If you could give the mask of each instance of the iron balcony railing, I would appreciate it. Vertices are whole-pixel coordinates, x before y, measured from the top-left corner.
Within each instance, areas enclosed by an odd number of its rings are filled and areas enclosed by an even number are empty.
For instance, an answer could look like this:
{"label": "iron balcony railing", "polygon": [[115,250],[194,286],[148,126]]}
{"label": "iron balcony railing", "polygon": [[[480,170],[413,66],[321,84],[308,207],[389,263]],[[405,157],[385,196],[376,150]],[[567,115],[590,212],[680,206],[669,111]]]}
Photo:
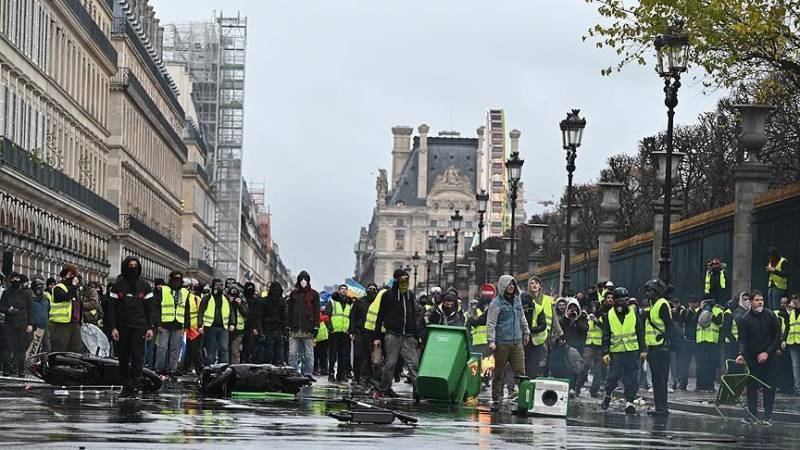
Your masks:
{"label": "iron balcony railing", "polygon": [[120,214],[121,229],[133,231],[162,249],[174,255],[182,261],[189,262],[189,252],[181,246],[169,238],[163,235],[146,224],[136,217],[129,214]]}
{"label": "iron balcony railing", "polygon": [[[66,5],[87,33],[100,49],[112,64],[116,67],[117,63],[117,53],[110,41],[86,10],[80,0],[63,0]],[[110,6],[113,11],[113,1],[108,0]]]}
{"label": "iron balcony railing", "polygon": [[192,258],[191,263],[191,268],[198,270],[210,276],[213,276],[213,267],[204,260],[197,258]]}
{"label": "iron balcony railing", "polygon": [[181,119],[185,118],[185,114],[167,78],[159,69],[150,53],[146,49],[139,36],[125,17],[118,17],[114,19],[112,27],[112,36],[124,37],[128,37],[151,73],[161,87],[165,94],[167,99],[173,108],[178,112]]}
{"label": "iron balcony railing", "polygon": [[60,171],[49,166],[44,162],[37,161],[31,153],[18,146],[6,137],[0,137],[0,161],[27,176],[41,185],[68,197],[91,209],[103,217],[115,222],[118,220],[118,208],[114,205]]}
{"label": "iron balcony railing", "polygon": [[116,82],[127,88],[144,102],[144,106],[153,117],[160,123],[175,145],[185,157],[188,157],[188,150],[185,144],[173,127],[166,119],[150,96],[130,69],[123,67],[115,77]]}

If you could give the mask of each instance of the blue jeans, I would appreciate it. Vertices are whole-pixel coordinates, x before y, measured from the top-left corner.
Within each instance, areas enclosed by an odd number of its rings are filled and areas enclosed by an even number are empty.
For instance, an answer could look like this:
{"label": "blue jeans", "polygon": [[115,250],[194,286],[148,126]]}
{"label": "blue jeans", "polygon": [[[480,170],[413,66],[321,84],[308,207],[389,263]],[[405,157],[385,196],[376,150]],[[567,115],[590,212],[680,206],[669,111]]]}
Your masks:
{"label": "blue jeans", "polygon": [[780,307],[780,302],[781,298],[785,295],[786,289],[779,289],[771,286],[768,290],[768,308],[774,311],[778,311]]}
{"label": "blue jeans", "polygon": [[790,352],[794,381],[795,394],[800,395],[800,344],[796,345],[792,345],[788,347]]}
{"label": "blue jeans", "polygon": [[209,365],[220,363],[228,363],[229,359],[228,353],[229,339],[229,333],[227,329],[222,327],[204,327],[204,335],[205,347],[207,355],[206,363]]}
{"label": "blue jeans", "polygon": [[297,337],[293,336],[289,338],[289,365],[294,368],[300,371],[301,374],[305,376],[311,376],[313,372],[314,356],[313,339],[309,338]]}

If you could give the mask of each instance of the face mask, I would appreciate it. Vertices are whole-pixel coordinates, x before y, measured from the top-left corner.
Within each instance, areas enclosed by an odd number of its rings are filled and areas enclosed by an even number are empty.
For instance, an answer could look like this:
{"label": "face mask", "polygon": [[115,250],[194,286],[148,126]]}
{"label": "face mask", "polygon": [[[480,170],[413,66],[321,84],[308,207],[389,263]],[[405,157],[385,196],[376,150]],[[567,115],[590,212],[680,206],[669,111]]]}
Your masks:
{"label": "face mask", "polygon": [[126,278],[134,278],[138,277],[139,271],[139,270],[138,266],[130,267],[132,266],[126,266],[125,269],[124,274]]}
{"label": "face mask", "polygon": [[305,288],[309,285],[308,284],[307,280],[303,279],[301,279],[300,284],[301,288]]}
{"label": "face mask", "polygon": [[409,281],[405,278],[401,278],[398,283],[398,286],[401,293],[404,293],[408,291]]}
{"label": "face mask", "polygon": [[249,287],[244,289],[244,294],[247,296],[251,296],[254,294],[255,290],[256,289],[252,288]]}
{"label": "face mask", "polygon": [[181,279],[173,279],[171,280],[170,281],[170,287],[175,290],[176,290],[180,289],[183,285],[183,280]]}
{"label": "face mask", "polygon": [[20,289],[20,288],[22,284],[21,280],[11,280],[10,284],[13,289]]}

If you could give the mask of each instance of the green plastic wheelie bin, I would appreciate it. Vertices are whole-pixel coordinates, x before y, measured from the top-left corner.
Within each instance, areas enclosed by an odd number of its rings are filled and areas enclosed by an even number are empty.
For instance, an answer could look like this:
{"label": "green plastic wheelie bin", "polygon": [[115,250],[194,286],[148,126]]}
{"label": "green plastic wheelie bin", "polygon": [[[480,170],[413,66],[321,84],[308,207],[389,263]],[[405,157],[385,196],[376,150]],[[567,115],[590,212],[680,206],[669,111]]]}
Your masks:
{"label": "green plastic wheelie bin", "polygon": [[428,325],[428,338],[421,361],[417,381],[417,388],[420,398],[425,399],[461,403],[467,389],[468,373],[467,363],[470,358],[469,354],[466,328],[459,327]]}

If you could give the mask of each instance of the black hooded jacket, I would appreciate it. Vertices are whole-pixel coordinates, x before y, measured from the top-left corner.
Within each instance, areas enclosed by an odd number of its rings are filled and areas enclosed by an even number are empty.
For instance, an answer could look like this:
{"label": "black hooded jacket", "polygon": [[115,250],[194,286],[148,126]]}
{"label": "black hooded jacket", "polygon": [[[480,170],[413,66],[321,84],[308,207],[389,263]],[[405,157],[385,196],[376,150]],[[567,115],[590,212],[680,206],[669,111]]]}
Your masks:
{"label": "black hooded jacket", "polygon": [[266,297],[262,299],[262,315],[260,319],[261,328],[263,332],[283,332],[286,326],[286,303],[283,298],[283,289],[280,283],[274,281],[270,283]]}
{"label": "black hooded jacket", "polygon": [[376,297],[376,293],[368,292],[366,295],[356,300],[353,304],[350,317],[351,326],[354,332],[370,332],[365,327],[368,309]]}
{"label": "black hooded jacket", "polygon": [[[287,304],[286,325],[291,332],[309,335],[314,338],[320,324],[320,298],[318,292],[311,288],[310,275],[305,271],[301,271],[297,277],[295,288],[290,294]],[[306,279],[307,283],[306,288],[302,288],[300,283],[302,279]]]}
{"label": "black hooded jacket", "polygon": [[[121,272],[109,293],[110,300],[108,313],[105,319],[111,328],[118,328],[152,329],[158,321],[154,296],[149,284],[141,278],[141,264],[137,258],[130,256],[123,260],[121,267]],[[138,270],[134,273],[127,273],[127,265],[132,259],[138,263]]]}
{"label": "black hooded jacket", "polygon": [[398,284],[396,281],[393,287],[386,291],[382,296],[379,310],[377,315],[375,329],[375,339],[380,339],[380,331],[384,325],[387,332],[398,335],[419,337],[417,326],[417,311],[416,302],[413,294],[410,290],[403,294],[400,293]]}

